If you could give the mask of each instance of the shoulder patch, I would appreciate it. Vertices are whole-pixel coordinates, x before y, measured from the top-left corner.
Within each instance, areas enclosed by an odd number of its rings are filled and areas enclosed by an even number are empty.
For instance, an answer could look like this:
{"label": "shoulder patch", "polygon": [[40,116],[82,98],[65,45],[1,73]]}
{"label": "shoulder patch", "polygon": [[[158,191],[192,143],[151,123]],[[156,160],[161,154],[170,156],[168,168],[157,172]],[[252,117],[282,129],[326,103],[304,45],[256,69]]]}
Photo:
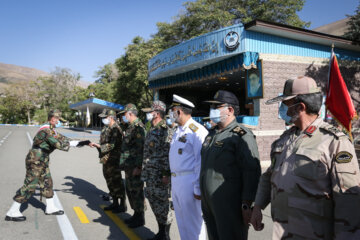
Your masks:
{"label": "shoulder patch", "polygon": [[239,126],[235,127],[233,130],[232,128],[232,132],[236,133],[241,136],[245,135],[246,133],[246,131]]}
{"label": "shoulder patch", "polygon": [[320,128],[333,135],[338,138],[342,136],[346,136],[347,135],[340,130],[334,126],[329,124],[327,124],[320,127]]}
{"label": "shoulder patch", "polygon": [[346,151],[342,151],[340,152],[336,155],[335,160],[338,163],[347,163],[351,162],[352,158],[353,158],[352,154]]}
{"label": "shoulder patch", "polygon": [[191,123],[189,126],[190,129],[194,132],[195,132],[199,129],[198,128],[195,124]]}

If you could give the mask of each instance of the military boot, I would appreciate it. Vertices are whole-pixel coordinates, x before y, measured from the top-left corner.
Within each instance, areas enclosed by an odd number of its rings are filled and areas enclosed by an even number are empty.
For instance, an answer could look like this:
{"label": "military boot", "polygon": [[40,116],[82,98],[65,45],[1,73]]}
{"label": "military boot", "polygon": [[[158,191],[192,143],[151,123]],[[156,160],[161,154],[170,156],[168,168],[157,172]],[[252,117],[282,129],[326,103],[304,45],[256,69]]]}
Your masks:
{"label": "military boot", "polygon": [[135,213],[132,220],[128,225],[128,227],[133,228],[135,228],[145,225],[144,212],[142,211],[140,212],[135,212]]}
{"label": "military boot", "polygon": [[163,240],[170,240],[170,228],[171,224],[167,224],[166,226],[165,224],[165,234]]}
{"label": "military boot", "polygon": [[104,210],[107,211],[111,211],[119,208],[118,198],[113,198],[113,203],[106,207],[104,207]]}
{"label": "military boot", "polygon": [[121,198],[120,201],[120,205],[116,208],[111,211],[114,213],[122,213],[127,211],[127,207],[126,200],[125,198]]}
{"label": "military boot", "polygon": [[158,226],[159,230],[157,234],[152,238],[146,240],[161,240],[165,239],[165,226],[167,225],[161,224],[158,223]]}

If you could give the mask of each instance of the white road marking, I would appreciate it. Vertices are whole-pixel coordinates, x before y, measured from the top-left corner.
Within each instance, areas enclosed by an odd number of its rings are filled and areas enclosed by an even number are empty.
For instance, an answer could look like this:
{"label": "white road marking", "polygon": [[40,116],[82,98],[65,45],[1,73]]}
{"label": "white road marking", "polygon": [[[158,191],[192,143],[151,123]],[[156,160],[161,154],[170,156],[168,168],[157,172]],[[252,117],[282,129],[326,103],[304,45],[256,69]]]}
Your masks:
{"label": "white road marking", "polygon": [[[56,216],[57,218],[58,223],[60,227],[64,240],[78,240],[78,239],[72,226],[66,214],[64,213],[65,214]],[[61,209],[63,209],[63,207],[55,191],[54,192],[54,201],[57,207],[58,207]],[[30,143],[32,146],[33,141],[28,131],[27,134]]]}
{"label": "white road marking", "polygon": [[8,134],[1,139],[3,140],[0,140],[0,146],[4,143],[6,139],[10,136],[12,132],[11,131],[7,133]]}

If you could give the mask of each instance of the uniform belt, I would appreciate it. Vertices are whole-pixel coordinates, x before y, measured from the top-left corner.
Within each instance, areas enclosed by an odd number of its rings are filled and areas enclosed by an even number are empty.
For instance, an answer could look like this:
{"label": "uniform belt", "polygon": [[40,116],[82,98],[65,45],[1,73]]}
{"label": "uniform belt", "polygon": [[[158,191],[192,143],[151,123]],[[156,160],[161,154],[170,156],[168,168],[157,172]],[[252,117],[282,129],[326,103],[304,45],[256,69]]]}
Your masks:
{"label": "uniform belt", "polygon": [[181,176],[193,174],[195,172],[193,171],[185,171],[181,172],[172,172],[171,175],[173,177]]}

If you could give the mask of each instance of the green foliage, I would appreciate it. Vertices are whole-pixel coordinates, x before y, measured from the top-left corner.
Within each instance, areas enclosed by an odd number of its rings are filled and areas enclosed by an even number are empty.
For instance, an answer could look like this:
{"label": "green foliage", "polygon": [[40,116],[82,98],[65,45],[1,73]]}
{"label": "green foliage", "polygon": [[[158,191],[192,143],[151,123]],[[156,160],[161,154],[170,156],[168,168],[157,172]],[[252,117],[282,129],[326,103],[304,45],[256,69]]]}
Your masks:
{"label": "green foliage", "polygon": [[343,36],[354,41],[355,41],[359,42],[356,44],[359,44],[360,42],[360,2],[359,0],[359,4],[356,10],[354,15],[347,17],[350,17],[350,19],[348,23],[347,22],[348,27],[348,31]]}

